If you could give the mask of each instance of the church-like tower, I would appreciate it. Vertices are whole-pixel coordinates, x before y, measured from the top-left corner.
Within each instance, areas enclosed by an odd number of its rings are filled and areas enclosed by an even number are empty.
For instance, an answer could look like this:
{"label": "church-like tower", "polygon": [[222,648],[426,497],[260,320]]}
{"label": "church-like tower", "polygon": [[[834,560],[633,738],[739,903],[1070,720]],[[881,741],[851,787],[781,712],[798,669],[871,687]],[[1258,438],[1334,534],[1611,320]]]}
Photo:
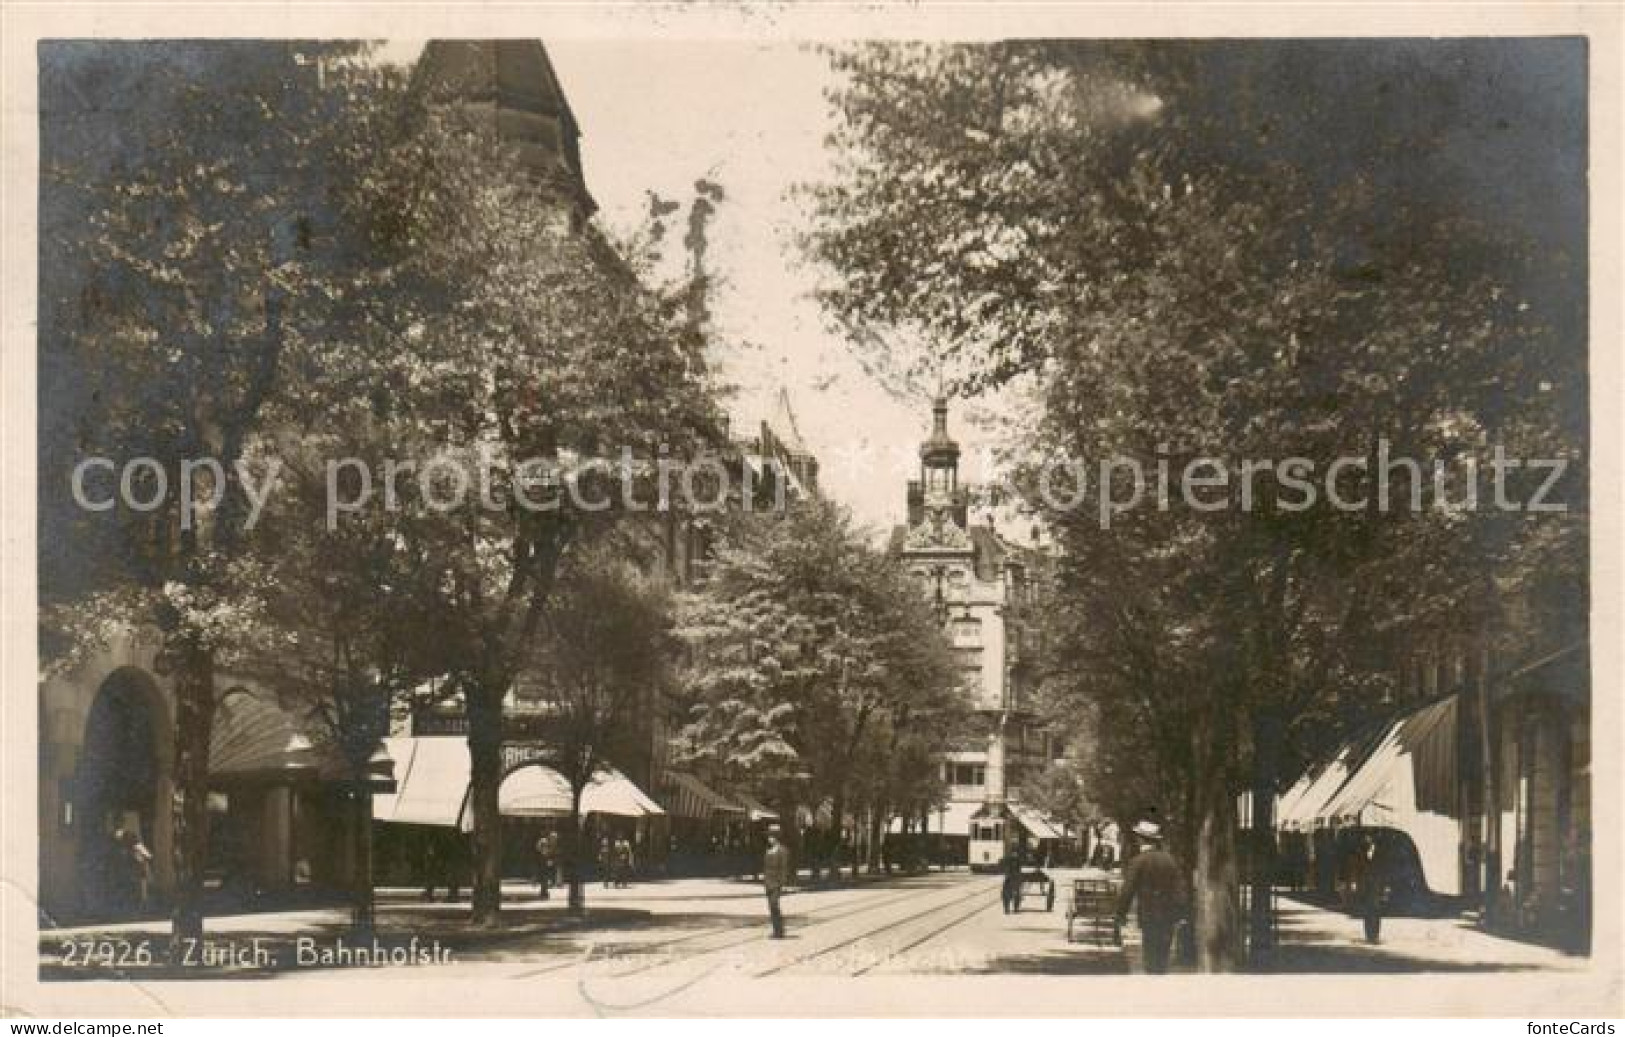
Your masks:
{"label": "church-like tower", "polygon": [[966,528],[968,511],[968,492],[959,482],[959,462],[961,454],[959,444],[949,435],[947,427],[948,405],[944,397],[938,396],[933,402],[933,425],[931,434],[920,446],[920,479],[908,483],[908,520],[911,527],[921,524],[933,513],[941,515],[962,530]]}
{"label": "church-like tower", "polygon": [[953,647],[961,679],[979,719],[977,729],[943,755],[942,772],[949,802],[908,821],[911,830],[938,833],[954,841],[965,839],[965,859],[974,869],[998,868],[1006,844],[1055,839],[1058,831],[1034,810],[1021,804],[1021,785],[1048,763],[1052,748],[1046,732],[1024,702],[1023,624],[1029,587],[1029,554],[1000,538],[990,521],[973,525],[969,519],[970,488],[960,479],[961,448],[949,432],[947,400],[939,397],[933,401],[930,432],[919,446],[920,476],[907,484],[907,522],[893,532],[892,547],[932,606]]}

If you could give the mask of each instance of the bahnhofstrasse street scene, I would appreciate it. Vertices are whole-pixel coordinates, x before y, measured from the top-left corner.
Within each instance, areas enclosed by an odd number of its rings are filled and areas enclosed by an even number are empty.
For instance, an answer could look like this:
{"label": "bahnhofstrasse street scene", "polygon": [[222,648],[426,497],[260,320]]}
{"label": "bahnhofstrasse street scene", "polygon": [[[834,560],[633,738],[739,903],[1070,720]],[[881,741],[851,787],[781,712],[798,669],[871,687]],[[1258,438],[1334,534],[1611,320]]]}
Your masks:
{"label": "bahnhofstrasse street scene", "polygon": [[608,1006],[708,982],[811,976],[1570,972],[1587,967],[1592,929],[1584,40],[1040,41],[993,44],[606,44],[514,38],[452,41],[55,41],[40,45],[38,874],[32,897],[42,980],[267,979],[281,985],[354,972],[580,981]]}

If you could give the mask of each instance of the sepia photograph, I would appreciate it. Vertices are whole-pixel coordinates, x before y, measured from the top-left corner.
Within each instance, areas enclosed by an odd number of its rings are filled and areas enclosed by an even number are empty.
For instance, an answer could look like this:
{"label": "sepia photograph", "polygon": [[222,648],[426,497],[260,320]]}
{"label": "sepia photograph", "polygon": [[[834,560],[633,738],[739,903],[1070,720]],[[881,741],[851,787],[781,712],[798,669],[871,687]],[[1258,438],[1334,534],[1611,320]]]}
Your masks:
{"label": "sepia photograph", "polygon": [[44,1018],[182,1016],[1490,1016],[1625,1015],[1620,962],[1619,709],[1590,637],[1617,579],[1592,501],[1619,502],[1594,460],[1617,413],[1618,272],[1618,10],[1527,29],[1348,31],[1254,13],[1246,33],[1170,18],[1156,31],[1079,3],[1029,27],[988,10],[886,5],[819,28],[796,5],[648,5],[572,13],[544,5],[310,21],[74,21],[10,43],[7,142],[7,216],[5,438],[32,491],[7,502],[4,1013]]}

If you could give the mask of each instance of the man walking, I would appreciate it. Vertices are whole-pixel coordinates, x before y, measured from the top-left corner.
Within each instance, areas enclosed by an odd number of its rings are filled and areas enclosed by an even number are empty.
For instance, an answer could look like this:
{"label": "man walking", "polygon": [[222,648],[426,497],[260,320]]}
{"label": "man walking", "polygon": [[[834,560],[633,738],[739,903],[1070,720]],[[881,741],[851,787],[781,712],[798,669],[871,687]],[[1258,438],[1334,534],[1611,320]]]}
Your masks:
{"label": "man walking", "polygon": [[1368,944],[1379,944],[1383,909],[1389,893],[1389,879],[1386,855],[1370,831],[1361,835],[1361,842],[1349,864],[1349,875],[1353,904],[1362,919],[1365,939]]}
{"label": "man walking", "polygon": [[1162,845],[1162,835],[1159,825],[1143,820],[1133,830],[1144,848],[1127,864],[1116,910],[1119,927],[1127,915],[1130,906],[1137,902],[1144,969],[1147,974],[1163,974],[1167,972],[1173,934],[1184,909],[1184,883],[1179,863]]}
{"label": "man walking", "polygon": [[537,839],[534,848],[536,856],[537,870],[536,880],[538,885],[539,900],[550,900],[550,888],[553,884],[556,862],[550,841],[551,833],[545,833]]}
{"label": "man walking", "polygon": [[1009,914],[1020,909],[1023,861],[1023,846],[1019,843],[1011,843],[1008,848],[1003,863],[1003,880],[1001,892],[1001,899],[1004,913]]}
{"label": "man walking", "polygon": [[767,830],[767,848],[764,855],[762,873],[765,892],[768,903],[773,938],[782,939],[785,934],[783,917],[780,905],[780,899],[790,877],[790,861],[788,849],[781,844],[779,829],[775,824]]}
{"label": "man walking", "polygon": [[623,835],[613,843],[611,850],[611,870],[612,882],[615,888],[629,888],[633,862],[631,843]]}

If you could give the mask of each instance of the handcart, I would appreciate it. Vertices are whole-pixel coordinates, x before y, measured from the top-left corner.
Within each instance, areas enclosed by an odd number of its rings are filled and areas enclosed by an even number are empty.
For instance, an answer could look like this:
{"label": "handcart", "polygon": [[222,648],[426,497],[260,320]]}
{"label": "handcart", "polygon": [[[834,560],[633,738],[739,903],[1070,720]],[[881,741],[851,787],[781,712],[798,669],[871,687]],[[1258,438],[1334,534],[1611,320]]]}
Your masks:
{"label": "handcart", "polygon": [[1020,911],[1023,898],[1030,893],[1044,899],[1046,911],[1053,911],[1056,897],[1055,883],[1041,867],[1022,871],[1016,890],[1012,907],[1016,911]]}
{"label": "handcart", "polygon": [[1070,943],[1086,941],[1103,946],[1121,946],[1122,936],[1116,917],[1118,886],[1113,880],[1101,878],[1080,878],[1073,881],[1071,897],[1067,907],[1067,938]]}

